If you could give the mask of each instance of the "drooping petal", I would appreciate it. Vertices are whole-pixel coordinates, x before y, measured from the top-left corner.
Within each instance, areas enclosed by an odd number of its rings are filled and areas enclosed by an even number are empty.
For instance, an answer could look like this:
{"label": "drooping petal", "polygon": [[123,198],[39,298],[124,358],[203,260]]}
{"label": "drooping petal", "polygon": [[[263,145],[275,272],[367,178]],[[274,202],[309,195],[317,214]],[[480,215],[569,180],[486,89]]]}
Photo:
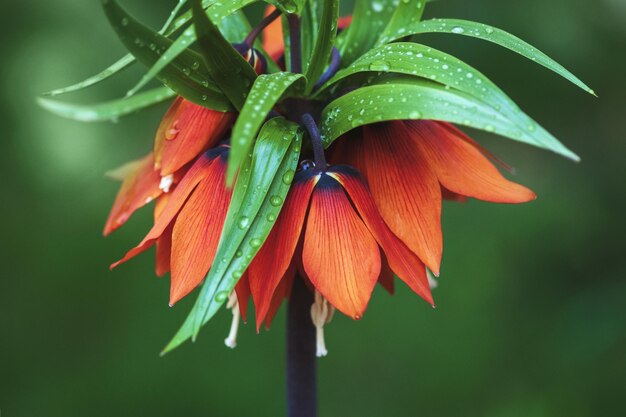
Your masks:
{"label": "drooping petal", "polygon": [[415,254],[396,236],[390,230],[379,213],[373,201],[371,194],[357,171],[347,166],[336,166],[329,174],[339,181],[347,192],[361,217],[382,248],[392,271],[416,293],[429,303],[433,304],[432,296],[426,275],[425,266]]}
{"label": "drooping petal", "polygon": [[394,279],[394,275],[389,265],[385,255],[381,253],[381,272],[378,281],[379,284],[392,295],[393,295],[395,291]]}
{"label": "drooping petal", "polygon": [[233,123],[235,114],[227,112],[220,112],[203,107],[184,99],[177,99],[165,116],[158,130],[155,140],[155,168],[160,169],[162,177],[172,174],[204,151],[216,145]]}
{"label": "drooping petal", "polygon": [[215,168],[213,163],[217,155],[205,153],[195,162],[178,185],[171,193],[167,201],[153,227],[139,245],[132,249],[120,260],[109,267],[112,269],[143,252],[153,245],[156,240],[161,237],[178,213],[198,184],[201,181],[208,176],[214,175]]}
{"label": "drooping petal", "polygon": [[346,162],[355,167],[362,173],[366,180],[377,207],[385,222],[393,232],[397,236],[432,270],[438,275],[442,252],[441,213],[442,198],[440,186],[434,171],[422,159],[408,133],[400,121],[365,126],[361,138],[349,138],[350,142],[344,145],[349,149],[344,154],[350,160]]}
{"label": "drooping petal", "polygon": [[205,277],[213,261],[218,245],[230,201],[231,193],[227,188],[225,180],[226,164],[221,158],[217,158],[211,166],[212,174],[205,177],[198,185],[180,211],[175,221],[172,236],[170,305],[174,304],[194,289]]}
{"label": "drooping petal", "polygon": [[238,304],[241,316],[244,323],[247,322],[247,314],[249,301],[251,293],[250,288],[248,274],[246,271],[242,276],[236,284],[235,289],[238,301]]}
{"label": "drooping petal", "polygon": [[[156,251],[156,275],[160,277],[170,271],[170,262],[171,248],[173,224],[170,223],[161,236],[157,238],[155,243]],[[155,223],[162,213],[169,199],[170,194],[165,194],[160,197],[157,200],[154,211],[154,219]]]}
{"label": "drooping petal", "polygon": [[[265,317],[265,328],[269,330],[272,322],[280,307],[282,303],[285,298],[289,298],[295,277],[295,268],[290,268],[280,282],[274,293],[266,316]],[[257,324],[257,332],[259,326]]]}
{"label": "drooping petal", "polygon": [[334,306],[345,314],[358,320],[364,313],[379,275],[381,267],[380,252],[375,239],[355,211],[340,184],[326,174],[321,174],[321,178],[313,191],[305,233],[302,260],[307,275],[317,290]]}
{"label": "drooping petal", "polygon": [[[284,42],[282,26],[282,19],[279,17],[272,22],[264,29],[262,42],[263,48],[268,55],[275,61],[279,60],[284,52]],[[265,11],[265,16],[269,15],[275,10],[275,6],[268,6]]]}
{"label": "drooping petal", "polygon": [[502,203],[519,203],[526,202],[536,199],[535,194],[527,188],[506,179],[481,151],[476,143],[470,143],[434,121],[405,121],[412,138],[422,154],[423,160],[427,162],[436,173],[441,185],[454,193],[487,201]]}
{"label": "drooping petal", "polygon": [[256,310],[257,329],[264,320],[270,308],[274,293],[281,280],[287,271],[292,261],[293,256],[300,237],[312,190],[317,182],[317,177],[312,175],[307,171],[300,171],[295,177],[282,209],[273,228],[264,244],[249,266],[248,271],[250,278],[250,287]]}
{"label": "drooping petal", "polygon": [[106,236],[124,224],[136,210],[147,204],[163,193],[159,188],[160,174],[153,169],[154,159],[152,153],[141,159],[125,165],[122,170],[118,170],[119,175],[122,171],[126,174],[123,181],[105,225],[103,233]]}

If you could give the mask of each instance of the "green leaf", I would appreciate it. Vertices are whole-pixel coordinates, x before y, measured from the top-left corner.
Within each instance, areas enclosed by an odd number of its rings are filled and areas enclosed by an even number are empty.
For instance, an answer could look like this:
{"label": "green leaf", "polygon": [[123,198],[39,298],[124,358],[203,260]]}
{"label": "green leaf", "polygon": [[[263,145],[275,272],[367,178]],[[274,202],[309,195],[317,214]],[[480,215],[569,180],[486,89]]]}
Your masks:
{"label": "green leaf", "polygon": [[175,96],[175,93],[165,87],[160,87],[145,92],[132,97],[105,102],[92,105],[81,105],[63,102],[48,98],[38,97],[37,101],[40,106],[59,116],[83,122],[90,122],[114,120],[120,117],[134,112],[146,107],[162,102]]}
{"label": "green leaf", "polygon": [[[90,87],[114,75],[131,65],[136,61],[132,54],[127,54],[101,72],[82,81],[66,87],[53,90],[42,95],[47,96],[54,96],[77,91]],[[186,24],[191,19],[182,17],[175,20],[176,16],[182,7],[186,2],[186,0],[179,0],[178,4],[171,12],[169,17],[159,32],[161,34],[168,36]],[[208,2],[213,0],[206,0]]]}
{"label": "green leaf", "polygon": [[312,56],[307,68],[306,75],[307,81],[306,93],[308,94],[312,89],[328,64],[336,35],[337,31],[337,23],[339,12],[339,0],[325,0],[320,29]]}
{"label": "green leaf", "polygon": [[[208,10],[212,21],[217,24],[226,39],[230,42],[238,42],[246,36],[250,28],[247,18],[238,10],[234,10],[232,3],[219,3],[211,6]],[[177,57],[195,43],[197,39],[196,32],[193,27],[189,27],[171,44],[165,52],[160,55],[158,59],[150,69],[132,89],[127,93],[130,95],[134,94],[144,86],[168,65]],[[255,1],[256,0],[244,0],[236,6],[241,8]]]}
{"label": "green leaf", "polygon": [[47,96],[55,96],[77,91],[94,85],[106,79],[131,65],[136,61],[132,54],[127,54],[119,60],[99,73],[80,82],[72,85],[47,92],[42,95]]}
{"label": "green leaf", "polygon": [[312,55],[313,49],[317,41],[319,30],[319,17],[321,9],[321,2],[315,1],[308,1],[305,6],[302,16],[302,59],[305,72]]}
{"label": "green leaf", "polygon": [[395,9],[394,0],[360,0],[355,2],[355,7],[352,15],[353,17],[351,25],[339,35],[337,39],[337,46],[341,54],[342,60],[342,68],[348,65],[374,46],[393,13]]}
{"label": "green leaf", "polygon": [[[222,111],[226,111],[231,109],[229,101],[219,89],[211,83],[209,73],[201,66],[202,59],[200,55],[187,49],[158,74],[159,80],[180,95],[191,101],[203,106]],[[161,53],[171,45],[172,41],[143,25],[129,15],[113,0],[103,0],[104,9],[111,24],[121,40],[127,48],[139,61],[148,66],[153,65],[158,59]]]}
{"label": "green leaf", "polygon": [[550,134],[519,109],[517,105],[501,90],[483,74],[456,58],[435,49],[420,44],[399,42],[386,45],[371,50],[356,61],[349,67],[339,72],[322,89],[358,73],[369,72],[378,73],[382,72],[397,73],[416,76],[431,80],[451,88],[467,93],[505,115],[522,130],[533,129],[533,136],[549,138]]}
{"label": "green leaf", "polygon": [[376,45],[381,45],[385,43],[384,39],[387,39],[396,36],[402,39],[402,35],[408,26],[419,23],[422,17],[425,7],[426,0],[404,0],[399,3],[397,7],[379,40]]}
{"label": "green leaf", "polygon": [[181,328],[162,353],[167,353],[191,337],[196,335],[201,325],[205,324],[218,310],[233,289],[237,282],[268,236],[281,209],[291,184],[298,161],[301,145],[302,133],[298,125],[281,118],[273,118],[266,123],[260,133],[252,155],[247,158],[237,179],[219,247],[212,267],[201,290],[199,297],[190,314]]}
{"label": "green leaf", "polygon": [[485,40],[499,45],[517,53],[555,72],[589,93],[595,95],[594,91],[562,66],[543,53],[517,37],[502,30],[485,24],[462,20],[452,19],[434,19],[425,21],[409,24],[401,34],[396,33],[381,40],[381,43],[387,43],[409,35],[425,33],[449,33],[467,36]]}
{"label": "green leaf", "polygon": [[231,138],[231,149],[229,158],[227,182],[231,184],[239,166],[244,158],[249,152],[259,129],[262,125],[268,114],[280,99],[291,92],[302,90],[304,78],[301,74],[283,72],[262,75],[257,78],[240,113],[234,126]]}
{"label": "green leaf", "polygon": [[539,135],[536,125],[528,125],[524,130],[509,119],[508,116],[470,95],[461,91],[450,89],[433,82],[413,77],[397,77],[389,80],[383,84],[364,87],[353,91],[333,101],[323,111],[321,128],[323,141],[327,147],[338,137],[352,129],[367,124],[390,120],[427,119],[446,121],[491,132],[522,142],[550,150],[574,160],[578,160],[577,156],[563,145],[555,138],[547,133]]}
{"label": "green leaf", "polygon": [[272,4],[279,9],[284,13],[289,14],[295,14],[299,15],[303,13],[305,2],[306,4],[307,0],[268,0],[268,2]]}
{"label": "green leaf", "polygon": [[257,75],[250,65],[232,46],[223,36],[215,24],[205,14],[200,0],[193,0],[192,7],[194,19],[193,20],[199,44],[201,50],[210,75],[238,111],[242,108],[249,90]]}

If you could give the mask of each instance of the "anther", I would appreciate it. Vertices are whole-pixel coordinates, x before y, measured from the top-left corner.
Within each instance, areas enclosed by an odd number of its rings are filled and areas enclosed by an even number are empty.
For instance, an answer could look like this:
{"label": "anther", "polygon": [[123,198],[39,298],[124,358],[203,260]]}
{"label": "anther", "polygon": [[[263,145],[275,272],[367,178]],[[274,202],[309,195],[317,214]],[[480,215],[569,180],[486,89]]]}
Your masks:
{"label": "anther", "polygon": [[233,350],[237,346],[236,339],[237,337],[240,318],[240,313],[237,296],[235,290],[233,290],[230,295],[227,305],[227,308],[231,309],[233,315],[230,330],[228,336],[224,341],[225,345]]}
{"label": "anther", "polygon": [[316,357],[322,357],[327,355],[328,351],[326,347],[323,326],[331,321],[334,313],[334,307],[328,303],[328,301],[316,289],[315,294],[315,300],[311,307],[311,315],[312,321],[316,329]]}
{"label": "anther", "polygon": [[174,180],[174,178],[172,174],[169,175],[161,177],[159,188],[160,189],[165,193],[169,192]]}

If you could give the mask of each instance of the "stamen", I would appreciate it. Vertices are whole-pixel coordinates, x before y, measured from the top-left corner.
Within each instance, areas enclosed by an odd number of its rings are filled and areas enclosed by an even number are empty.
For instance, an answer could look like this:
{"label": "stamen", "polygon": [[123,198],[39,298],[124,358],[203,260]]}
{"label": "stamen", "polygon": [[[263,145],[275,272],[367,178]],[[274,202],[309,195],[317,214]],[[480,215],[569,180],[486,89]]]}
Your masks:
{"label": "stamen", "polygon": [[160,182],[159,187],[164,193],[168,193],[169,192],[174,180],[173,174],[172,174],[165,176],[161,177],[161,181]]}
{"label": "stamen", "polygon": [[334,313],[334,307],[330,305],[326,299],[316,290],[315,293],[315,300],[311,307],[311,317],[316,329],[316,356],[321,357],[326,356],[328,353],[325,343],[323,326],[331,321]]}
{"label": "stamen", "polygon": [[309,134],[313,148],[315,164],[316,168],[322,171],[326,170],[327,165],[324,153],[324,149],[322,144],[321,137],[318,127],[313,118],[309,113],[305,113],[302,117],[302,122]]}
{"label": "stamen", "polygon": [[228,336],[224,341],[226,346],[233,349],[237,346],[236,339],[237,337],[240,318],[240,313],[237,295],[234,289],[229,296],[229,300],[226,307],[231,309],[233,317],[232,318],[231,327]]}

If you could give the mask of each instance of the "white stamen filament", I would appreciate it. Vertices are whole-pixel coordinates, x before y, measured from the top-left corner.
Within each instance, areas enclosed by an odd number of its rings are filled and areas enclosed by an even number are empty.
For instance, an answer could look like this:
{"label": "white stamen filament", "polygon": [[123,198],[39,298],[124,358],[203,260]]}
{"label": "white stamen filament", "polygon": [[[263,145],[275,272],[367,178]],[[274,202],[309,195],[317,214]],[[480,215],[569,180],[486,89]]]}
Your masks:
{"label": "white stamen filament", "polygon": [[162,177],[159,185],[159,189],[163,190],[163,192],[168,193],[173,183],[174,178],[172,174],[165,176]]}
{"label": "white stamen filament", "polygon": [[226,346],[232,349],[234,349],[237,345],[236,341],[238,330],[240,318],[240,312],[239,308],[238,301],[235,291],[233,290],[229,296],[229,300],[226,307],[231,309],[233,317],[232,318],[231,327],[228,336],[224,341]]}
{"label": "white stamen filament", "polygon": [[322,295],[317,290],[315,293],[315,300],[311,307],[311,315],[312,321],[316,328],[316,357],[322,357],[327,355],[328,351],[326,347],[323,328],[325,324],[330,322],[334,313],[334,309]]}

